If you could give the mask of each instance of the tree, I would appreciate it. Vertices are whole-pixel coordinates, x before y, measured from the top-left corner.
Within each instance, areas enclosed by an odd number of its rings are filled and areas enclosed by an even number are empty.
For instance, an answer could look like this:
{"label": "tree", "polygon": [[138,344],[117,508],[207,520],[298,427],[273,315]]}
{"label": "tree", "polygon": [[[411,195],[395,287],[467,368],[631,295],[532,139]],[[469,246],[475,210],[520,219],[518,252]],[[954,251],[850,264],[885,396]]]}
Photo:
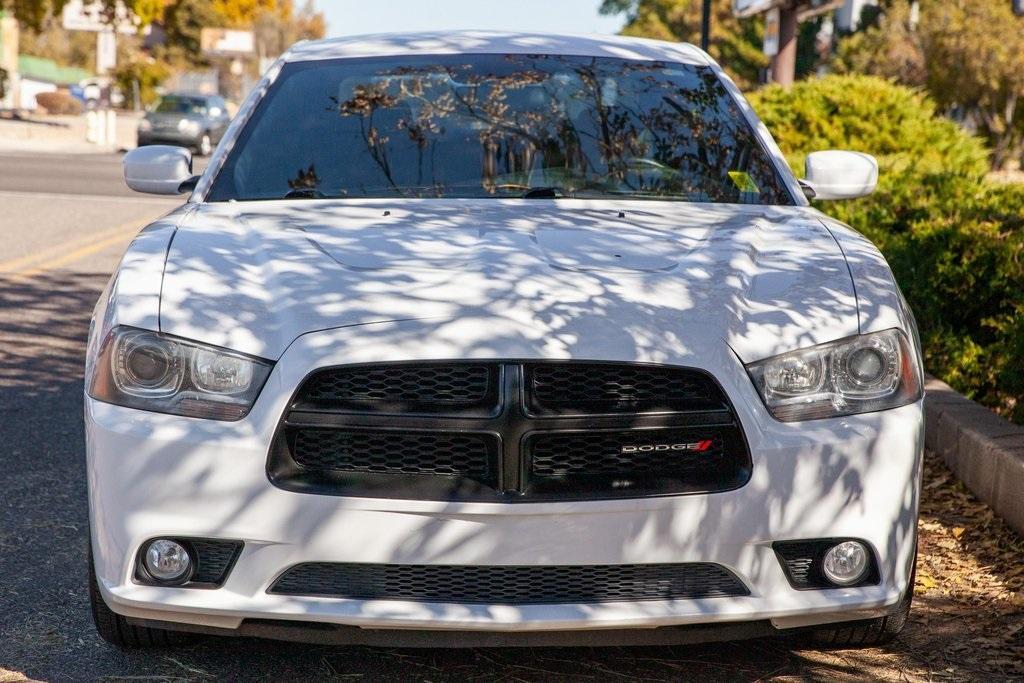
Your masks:
{"label": "tree", "polygon": [[157,88],[169,75],[169,68],[164,62],[150,58],[136,52],[127,59],[120,60],[118,65],[113,75],[117,83],[124,93],[132,94],[137,90],[140,104],[147,106],[153,103],[157,98]]}
{"label": "tree", "polygon": [[924,87],[927,77],[925,60],[918,34],[911,26],[911,15],[909,2],[892,3],[879,14],[862,30],[841,38],[837,46],[836,55],[832,65],[835,72],[843,74],[867,73],[896,80],[903,84]]}
{"label": "tree", "polygon": [[252,27],[257,18],[264,15],[275,15],[283,21],[290,21],[293,11],[293,4],[288,0],[213,0],[211,4],[218,15],[222,18],[224,26],[234,28],[247,28]]}
{"label": "tree", "polygon": [[[0,0],[0,8],[11,11],[22,27],[31,29],[37,32],[42,31],[48,19],[59,17],[68,0]],[[140,18],[142,26],[148,25],[162,14],[163,6],[163,0],[99,0],[103,3],[107,16],[113,16],[115,7],[119,2],[128,7]]]}
{"label": "tree", "polygon": [[92,70],[96,63],[96,35],[89,32],[70,32],[63,29],[59,19],[51,17],[44,20],[38,30],[27,25],[20,31],[19,48],[20,53],[51,59],[62,65],[77,67]]}
{"label": "tree", "polygon": [[[763,20],[758,17],[741,20],[734,17],[731,0],[713,0],[712,27],[709,52],[743,88],[759,83],[761,71],[768,65],[768,59],[763,53]],[[700,44],[702,0],[603,0],[600,10],[603,14],[626,14],[626,25],[622,32],[625,35],[638,36]]]}
{"label": "tree", "polygon": [[178,52],[189,61],[194,63],[201,60],[200,32],[203,27],[216,27],[222,25],[223,19],[213,4],[205,0],[175,0],[165,7],[163,20],[166,33],[168,46]]}
{"label": "tree", "polygon": [[289,2],[287,14],[273,10],[264,11],[256,16],[253,25],[258,49],[262,55],[272,56],[280,54],[292,44],[300,40],[312,40],[322,38],[326,32],[326,24],[323,14],[315,10],[312,0],[308,0],[298,13],[294,13]]}
{"label": "tree", "polygon": [[60,13],[67,0],[0,0],[0,8],[11,12],[21,26],[37,30],[41,30],[45,21],[49,17]]}
{"label": "tree", "polygon": [[921,0],[918,25],[912,25],[908,0],[889,1],[873,27],[840,41],[835,69],[844,73],[865,72],[895,79],[905,84],[926,88],[944,112],[957,118],[985,135],[992,148],[992,165],[999,169],[1012,160],[1019,160],[1024,152],[1024,112],[1020,106],[1024,91],[1024,19],[1013,14],[1011,4],[1003,0]]}

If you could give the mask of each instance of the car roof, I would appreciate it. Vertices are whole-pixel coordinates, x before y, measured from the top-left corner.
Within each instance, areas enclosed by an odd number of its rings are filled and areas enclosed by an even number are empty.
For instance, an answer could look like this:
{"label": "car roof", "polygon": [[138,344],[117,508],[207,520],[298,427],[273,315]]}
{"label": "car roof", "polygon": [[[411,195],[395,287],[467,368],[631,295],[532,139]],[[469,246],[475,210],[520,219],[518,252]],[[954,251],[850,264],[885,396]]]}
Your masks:
{"label": "car roof", "polygon": [[442,54],[546,54],[618,58],[645,61],[661,60],[707,66],[712,63],[707,54],[691,44],[611,35],[588,34],[516,33],[485,31],[453,31],[446,32],[388,33],[350,36],[298,43],[289,50],[284,57],[285,61],[303,61],[344,58]]}

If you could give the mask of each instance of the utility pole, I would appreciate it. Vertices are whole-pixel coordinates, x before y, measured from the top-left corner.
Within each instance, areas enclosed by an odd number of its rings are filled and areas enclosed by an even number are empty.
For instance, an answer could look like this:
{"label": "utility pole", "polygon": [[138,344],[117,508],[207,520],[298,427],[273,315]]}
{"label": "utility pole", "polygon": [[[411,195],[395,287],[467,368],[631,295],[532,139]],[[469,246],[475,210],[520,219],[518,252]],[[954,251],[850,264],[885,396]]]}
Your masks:
{"label": "utility pole", "polygon": [[797,47],[798,15],[798,7],[796,2],[790,2],[778,7],[779,17],[778,49],[771,61],[771,72],[773,81],[785,87],[792,85],[795,79]]}
{"label": "utility pole", "polygon": [[[703,0],[702,12],[701,35],[701,49],[707,52],[710,44],[711,16],[711,6],[712,0]],[[1018,1],[1024,2],[1023,0]]]}

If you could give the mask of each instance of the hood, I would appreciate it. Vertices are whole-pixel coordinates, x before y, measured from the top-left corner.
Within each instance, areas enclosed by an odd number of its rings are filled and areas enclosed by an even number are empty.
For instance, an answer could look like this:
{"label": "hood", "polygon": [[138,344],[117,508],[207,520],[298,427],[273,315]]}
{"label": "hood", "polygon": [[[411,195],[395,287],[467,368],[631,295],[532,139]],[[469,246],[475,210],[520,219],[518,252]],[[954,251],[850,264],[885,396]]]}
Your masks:
{"label": "hood", "polygon": [[402,328],[435,343],[449,357],[528,355],[653,360],[692,358],[725,342],[745,362],[858,332],[857,304],[849,271],[838,244],[811,210],[795,207],[562,200],[432,200],[287,201],[202,204],[184,218],[169,248],[161,295],[160,326],[166,332],[271,359],[277,359],[294,339],[310,331],[404,320]]}

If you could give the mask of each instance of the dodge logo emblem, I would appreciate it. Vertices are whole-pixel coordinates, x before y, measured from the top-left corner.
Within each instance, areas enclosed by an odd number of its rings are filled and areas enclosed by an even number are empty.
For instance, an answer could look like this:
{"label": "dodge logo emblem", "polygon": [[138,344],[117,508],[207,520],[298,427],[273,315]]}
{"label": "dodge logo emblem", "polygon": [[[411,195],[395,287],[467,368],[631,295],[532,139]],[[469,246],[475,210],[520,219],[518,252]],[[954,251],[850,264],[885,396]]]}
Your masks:
{"label": "dodge logo emblem", "polygon": [[688,451],[703,452],[709,449],[712,444],[712,440],[701,440],[701,441],[686,443],[660,444],[622,445],[620,453],[627,453],[650,452],[673,451]]}

